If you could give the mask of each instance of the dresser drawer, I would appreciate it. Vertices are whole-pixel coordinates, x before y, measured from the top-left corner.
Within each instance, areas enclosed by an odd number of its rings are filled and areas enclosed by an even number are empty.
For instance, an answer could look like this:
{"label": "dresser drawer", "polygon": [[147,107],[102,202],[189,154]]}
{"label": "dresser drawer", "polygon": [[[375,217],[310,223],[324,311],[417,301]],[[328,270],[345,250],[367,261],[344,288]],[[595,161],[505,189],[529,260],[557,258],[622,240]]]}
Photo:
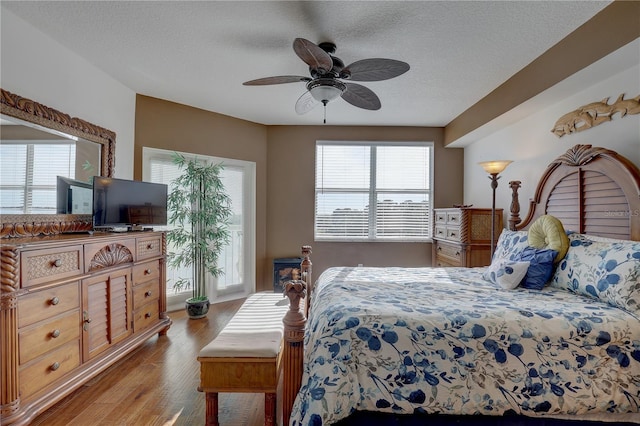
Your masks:
{"label": "dresser drawer", "polygon": [[75,310],[56,318],[42,323],[36,326],[19,331],[19,362],[21,365],[71,341],[78,340],[80,336],[80,319],[79,310]]}
{"label": "dresser drawer", "polygon": [[133,319],[134,323],[134,332],[136,333],[150,326],[155,323],[159,320],[159,305],[157,300],[146,304],[134,311]]}
{"label": "dresser drawer", "polygon": [[438,238],[445,239],[447,235],[447,230],[446,226],[440,225],[436,225],[434,229],[434,238]]}
{"label": "dresser drawer", "polygon": [[157,280],[155,281],[151,281],[141,285],[135,286],[133,289],[133,309],[137,309],[143,305],[155,299],[157,300],[159,297],[159,284]]}
{"label": "dresser drawer", "polygon": [[459,225],[461,222],[461,213],[458,209],[457,211],[447,211],[446,214],[446,221],[447,225]]}
{"label": "dresser drawer", "polygon": [[135,250],[135,239],[131,238],[122,238],[122,239],[99,242],[89,244],[85,244],[84,248],[85,268],[85,273],[93,272],[119,265],[123,265],[134,262]]}
{"label": "dresser drawer", "polygon": [[434,213],[435,219],[435,223],[438,224],[446,224],[447,218],[446,212],[442,211],[437,211]]}
{"label": "dresser drawer", "polygon": [[79,341],[73,341],[52,351],[20,368],[19,372],[20,394],[21,398],[24,399],[39,390],[45,387],[74,369],[80,365],[80,346]]}
{"label": "dresser drawer", "polygon": [[21,328],[39,321],[51,318],[55,316],[74,309],[79,309],[80,301],[79,282],[74,282],[63,285],[33,292],[20,297],[18,304],[18,327]]}
{"label": "dresser drawer", "polygon": [[148,281],[153,279],[158,280],[160,275],[160,265],[158,261],[154,261],[141,264],[133,266],[133,282],[134,286]]}
{"label": "dresser drawer", "polygon": [[438,267],[458,267],[462,266],[461,262],[453,262],[449,259],[442,257],[438,256],[436,260],[436,264],[433,266]]}
{"label": "dresser drawer", "polygon": [[21,253],[21,267],[22,287],[28,287],[56,280],[80,275],[83,271],[83,247],[80,245],[70,247],[28,251]]}
{"label": "dresser drawer", "polygon": [[436,244],[436,258],[451,263],[458,265],[462,265],[462,248],[457,245],[448,244],[437,241]]}
{"label": "dresser drawer", "polygon": [[145,238],[138,238],[136,243],[137,257],[138,260],[143,260],[145,259],[159,256],[163,254],[162,245],[162,239],[160,235],[156,235]]}
{"label": "dresser drawer", "polygon": [[447,226],[446,229],[446,239],[454,241],[461,241],[460,228],[456,226],[450,227],[452,226]]}

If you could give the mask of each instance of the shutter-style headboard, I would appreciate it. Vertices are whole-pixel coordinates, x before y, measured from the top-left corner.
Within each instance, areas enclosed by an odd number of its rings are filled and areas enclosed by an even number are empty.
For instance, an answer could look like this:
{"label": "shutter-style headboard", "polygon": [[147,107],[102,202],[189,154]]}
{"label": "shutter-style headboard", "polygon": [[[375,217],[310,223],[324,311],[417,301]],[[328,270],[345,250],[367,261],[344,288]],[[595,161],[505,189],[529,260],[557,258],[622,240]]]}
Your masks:
{"label": "shutter-style headboard", "polygon": [[576,145],[548,165],[538,184],[534,197],[530,202],[529,211],[525,219],[520,221],[517,194],[520,182],[509,182],[514,192],[509,223],[512,230],[526,229],[537,217],[547,214],[560,218],[566,230],[612,238],[640,240],[640,169],[624,157],[608,149],[586,145]]}

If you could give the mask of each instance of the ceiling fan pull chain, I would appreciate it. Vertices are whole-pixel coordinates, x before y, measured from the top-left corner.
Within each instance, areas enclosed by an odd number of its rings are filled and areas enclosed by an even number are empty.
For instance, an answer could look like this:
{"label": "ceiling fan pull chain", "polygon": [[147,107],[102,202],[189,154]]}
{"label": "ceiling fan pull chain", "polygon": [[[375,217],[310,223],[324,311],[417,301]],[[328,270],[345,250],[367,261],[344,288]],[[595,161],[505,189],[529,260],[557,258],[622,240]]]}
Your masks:
{"label": "ceiling fan pull chain", "polygon": [[326,107],[327,103],[325,102],[323,102],[324,112],[324,118],[323,123],[326,124]]}

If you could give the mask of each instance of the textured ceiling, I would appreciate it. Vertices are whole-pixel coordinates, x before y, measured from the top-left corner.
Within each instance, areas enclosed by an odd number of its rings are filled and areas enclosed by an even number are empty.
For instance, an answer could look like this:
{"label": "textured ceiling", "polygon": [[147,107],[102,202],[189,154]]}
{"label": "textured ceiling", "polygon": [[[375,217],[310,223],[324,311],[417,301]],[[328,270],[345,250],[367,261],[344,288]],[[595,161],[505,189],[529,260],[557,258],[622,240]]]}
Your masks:
{"label": "textured ceiling", "polygon": [[1,5],[98,67],[137,93],[169,100],[259,123],[274,125],[309,125],[322,123],[323,113],[321,106],[300,117],[294,110],[295,102],[305,90],[304,82],[270,86],[242,86],[243,81],[277,75],[308,75],[307,66],[293,53],[292,42],[298,36],[317,43],[329,40],[337,45],[336,55],[348,64],[361,59],[380,57],[401,60],[412,65],[407,73],[391,80],[361,83],[379,95],[383,107],[378,111],[361,110],[338,98],[327,106],[327,124],[336,125],[444,126],[609,4],[605,1],[260,1],[160,1],[3,1]]}

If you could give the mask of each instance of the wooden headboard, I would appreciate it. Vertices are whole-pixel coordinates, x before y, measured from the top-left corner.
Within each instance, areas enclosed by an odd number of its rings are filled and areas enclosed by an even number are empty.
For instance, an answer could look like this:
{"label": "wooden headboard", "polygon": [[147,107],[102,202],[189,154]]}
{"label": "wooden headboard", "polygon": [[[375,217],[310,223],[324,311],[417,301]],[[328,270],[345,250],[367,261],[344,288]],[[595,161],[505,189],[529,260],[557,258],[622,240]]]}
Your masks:
{"label": "wooden headboard", "polygon": [[538,217],[547,214],[552,215],[560,219],[567,230],[610,238],[640,240],[640,169],[624,157],[608,149],[586,145],[576,145],[550,163],[540,179],[533,198],[530,202],[528,214],[522,221],[519,215],[520,205],[518,199],[519,181],[513,181],[509,183],[513,191],[509,224],[511,230],[525,229]]}

